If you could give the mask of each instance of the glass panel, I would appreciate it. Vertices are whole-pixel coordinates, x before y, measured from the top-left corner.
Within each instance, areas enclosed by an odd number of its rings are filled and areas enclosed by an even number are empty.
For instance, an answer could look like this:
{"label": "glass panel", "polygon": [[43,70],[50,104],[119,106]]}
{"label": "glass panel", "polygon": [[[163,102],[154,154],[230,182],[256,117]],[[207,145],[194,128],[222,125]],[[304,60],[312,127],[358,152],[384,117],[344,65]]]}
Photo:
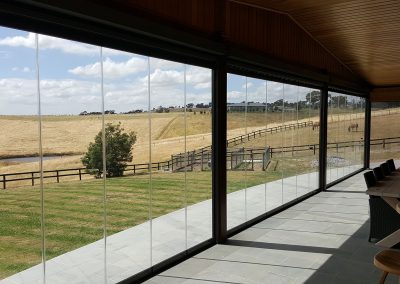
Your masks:
{"label": "glass panel", "polygon": [[[45,172],[43,176],[44,189],[45,223],[46,283],[61,283],[68,279],[72,283],[79,283],[83,278],[90,282],[104,282],[104,240],[102,240],[104,232],[104,185],[102,179],[94,178],[101,175],[102,153],[98,143],[101,143],[102,115],[102,103],[99,61],[101,48],[94,46],[43,35],[39,35],[39,44],[41,85],[42,133],[42,145],[44,159],[43,168]],[[68,256],[56,257],[69,252]],[[84,160],[92,162],[85,165]],[[94,61],[97,65],[92,66]]]}
{"label": "glass panel", "polygon": [[[6,278],[5,282],[14,283],[31,283],[35,282],[39,283],[43,281],[42,248],[41,219],[41,192],[39,178],[39,168],[38,99],[36,73],[36,59],[35,34],[1,27],[0,32],[0,90],[0,118],[2,126],[0,138],[0,249],[0,279]],[[23,279],[11,275],[27,269],[36,273],[32,277]]]}
{"label": "glass panel", "polygon": [[[316,190],[319,186],[319,153],[320,149],[319,144],[320,127],[320,123],[321,91],[314,89],[300,88],[299,93],[300,98],[303,98],[305,92],[305,109],[298,112],[303,112],[302,115],[309,124],[306,131],[308,134],[304,132],[304,136],[308,138],[306,143],[300,143],[303,145],[307,145],[309,150],[303,152],[306,162],[307,166],[304,167],[309,170],[307,176],[308,183],[308,191]],[[298,134],[302,136],[302,132]]]}
{"label": "glass panel", "polygon": [[127,278],[151,266],[150,225],[150,194],[149,151],[150,144],[149,129],[149,107],[148,82],[145,78],[148,74],[148,58],[138,55],[105,48],[103,52],[105,122],[106,136],[106,150],[107,172],[106,186],[107,196],[107,274],[109,283],[115,283]]}
{"label": "glass panel", "polygon": [[[186,249],[186,182],[185,177],[189,164],[186,156],[185,139],[185,103],[184,64],[159,59],[151,58],[150,65],[151,131],[151,156],[152,170],[151,187],[152,191],[151,196],[152,236],[152,261],[153,265]],[[158,166],[158,162],[161,162],[171,160],[171,171]]]}
{"label": "glass panel", "polygon": [[[4,256],[0,258],[0,278],[25,270],[21,273],[6,280],[19,283],[24,279],[35,282],[64,283],[89,283],[118,282],[212,237],[211,108],[211,70],[194,66],[138,55],[43,35],[39,35],[41,104],[38,100],[36,73],[35,34],[2,28],[0,32],[0,60],[5,69],[0,70],[0,115],[7,134],[0,137],[0,185],[5,189],[0,192],[2,231],[0,235],[1,250]],[[39,162],[42,157],[44,173],[40,178]],[[43,255],[46,267],[40,264]],[[44,182],[43,190],[39,185],[39,180]],[[37,115],[40,106],[42,116]],[[39,157],[41,148],[44,154]]]}
{"label": "glass panel", "polygon": [[266,177],[263,164],[265,164],[264,158],[266,154],[266,136],[264,132],[266,119],[266,82],[263,80],[252,78],[246,78],[247,82],[247,86],[246,90],[248,103],[247,108],[246,126],[248,134],[247,142],[244,143],[246,168],[245,175],[247,188],[245,189],[246,197],[246,220],[252,219],[264,213],[266,205],[266,186],[265,179]]}
{"label": "glass panel", "polygon": [[296,198],[297,192],[297,182],[296,175],[299,168],[297,164],[298,160],[294,158],[295,153],[294,150],[294,143],[297,125],[297,104],[298,86],[284,84],[284,93],[282,117],[282,138],[283,136],[282,142],[283,150],[281,163],[283,180],[283,203],[286,203]]}
{"label": "glass panel", "polygon": [[[228,122],[228,149],[227,153],[228,169],[227,175],[228,179],[228,230],[298,197],[318,188],[319,123],[320,91],[287,84],[228,74]],[[236,118],[241,118],[242,124],[246,126],[242,131],[232,127]]]}
{"label": "glass panel", "polygon": [[186,169],[187,201],[187,248],[191,247],[212,237],[212,183],[211,160],[211,133],[212,129],[211,100],[211,70],[209,69],[187,65],[186,70],[186,127],[185,127],[187,159],[189,160],[189,165]]}
{"label": "glass panel", "polygon": [[227,128],[227,136],[228,140],[227,149],[227,217],[228,229],[238,226],[246,221],[246,191],[247,183],[246,178],[247,170],[246,168],[244,143],[247,138],[247,105],[246,78],[242,76],[232,74],[228,74],[227,79]]}
{"label": "glass panel", "polygon": [[400,102],[374,102],[371,106],[371,134],[370,157],[371,168],[377,166],[381,163],[389,159],[394,159],[396,163],[396,167],[399,167],[400,151],[400,137],[396,134],[400,132],[400,125],[398,122],[400,118]]}
{"label": "glass panel", "polygon": [[267,205],[267,210],[270,210],[283,204],[283,192],[281,160],[282,158],[282,132],[280,131],[282,123],[283,95],[284,88],[282,83],[268,81],[266,82],[267,94],[267,114],[266,121],[267,125],[266,132],[266,140],[269,152],[269,156],[267,158],[265,171],[267,177],[266,181],[267,193],[266,201]]}
{"label": "glass panel", "polygon": [[329,92],[328,121],[328,138],[327,161],[327,181],[328,183],[345,176],[363,167],[363,157],[365,114],[365,99],[359,97],[332,92]]}

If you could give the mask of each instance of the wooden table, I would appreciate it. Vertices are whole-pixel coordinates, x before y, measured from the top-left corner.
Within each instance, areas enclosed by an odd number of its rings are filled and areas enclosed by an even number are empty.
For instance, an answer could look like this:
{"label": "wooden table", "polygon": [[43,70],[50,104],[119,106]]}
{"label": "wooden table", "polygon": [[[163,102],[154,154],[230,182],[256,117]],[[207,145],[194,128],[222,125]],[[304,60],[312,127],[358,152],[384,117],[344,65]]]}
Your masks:
{"label": "wooden table", "polygon": [[[378,181],[376,186],[370,187],[366,192],[367,194],[380,197],[390,206],[400,214],[400,203],[398,199],[400,196],[400,172],[394,172],[391,176],[387,177],[382,181]],[[388,248],[392,247],[400,242],[400,229],[391,234],[380,241],[376,243],[376,245]]]}

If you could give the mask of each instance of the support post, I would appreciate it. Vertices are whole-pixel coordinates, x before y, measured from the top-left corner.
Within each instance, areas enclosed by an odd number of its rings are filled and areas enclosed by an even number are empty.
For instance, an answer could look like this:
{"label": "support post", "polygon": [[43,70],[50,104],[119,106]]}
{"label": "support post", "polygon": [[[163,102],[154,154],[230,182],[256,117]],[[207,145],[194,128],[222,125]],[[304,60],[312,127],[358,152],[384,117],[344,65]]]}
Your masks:
{"label": "support post", "polygon": [[321,90],[321,96],[320,119],[320,125],[319,148],[319,187],[322,191],[326,189],[326,173],[327,151],[327,130],[328,124],[327,126],[328,120],[328,87],[325,83]]}
{"label": "support post", "polygon": [[371,128],[371,104],[370,97],[366,97],[365,110],[365,117],[364,138],[364,168],[366,169],[370,167],[370,148]]}
{"label": "support post", "polygon": [[212,201],[213,207],[213,237],[216,243],[224,243],[227,238],[227,191],[226,187],[227,183],[226,169],[227,131],[227,112],[226,108],[227,100],[227,71],[225,58],[219,58],[212,75],[212,83],[213,87],[212,98],[213,103],[212,110],[212,183],[212,191],[213,197]]}

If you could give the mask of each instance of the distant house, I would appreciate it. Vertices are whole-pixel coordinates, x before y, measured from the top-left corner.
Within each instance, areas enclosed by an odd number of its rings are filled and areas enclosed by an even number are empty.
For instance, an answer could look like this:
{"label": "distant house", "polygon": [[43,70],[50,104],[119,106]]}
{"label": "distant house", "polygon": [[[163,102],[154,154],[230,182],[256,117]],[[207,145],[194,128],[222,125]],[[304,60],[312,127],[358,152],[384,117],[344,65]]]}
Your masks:
{"label": "distant house", "polygon": [[290,107],[276,106],[275,105],[274,110],[280,112],[283,110],[285,112],[296,112],[297,110],[296,108]]}
{"label": "distant house", "polygon": [[247,112],[265,112],[266,106],[266,104],[262,103],[256,103],[250,102],[248,103],[228,103],[227,106],[227,111],[230,112],[245,112],[247,106]]}

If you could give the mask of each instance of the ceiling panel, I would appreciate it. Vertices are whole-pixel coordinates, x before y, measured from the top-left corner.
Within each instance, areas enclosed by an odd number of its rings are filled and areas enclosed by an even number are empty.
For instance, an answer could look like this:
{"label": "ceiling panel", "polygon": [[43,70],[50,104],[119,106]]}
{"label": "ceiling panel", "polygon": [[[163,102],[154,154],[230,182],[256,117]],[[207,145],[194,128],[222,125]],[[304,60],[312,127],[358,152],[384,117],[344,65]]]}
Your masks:
{"label": "ceiling panel", "polygon": [[261,8],[286,13],[308,32],[316,40],[352,70],[374,86],[400,86],[400,0],[357,0],[353,1],[337,0],[314,1],[310,0],[234,0],[234,1]]}

